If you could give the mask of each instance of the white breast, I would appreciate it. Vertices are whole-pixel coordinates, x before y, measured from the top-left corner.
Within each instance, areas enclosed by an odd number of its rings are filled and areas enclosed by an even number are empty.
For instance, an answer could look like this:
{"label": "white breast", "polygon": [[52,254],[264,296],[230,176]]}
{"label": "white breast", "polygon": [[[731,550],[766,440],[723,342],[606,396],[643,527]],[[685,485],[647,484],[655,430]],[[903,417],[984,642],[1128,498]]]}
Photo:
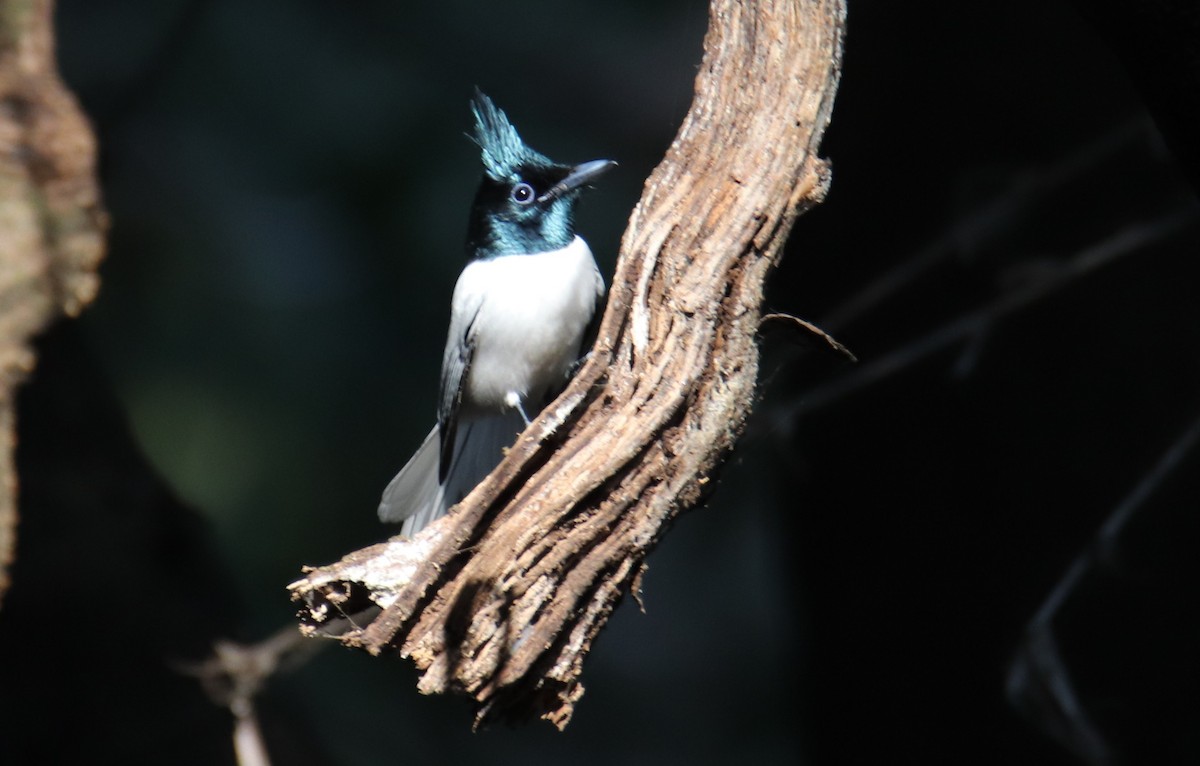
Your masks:
{"label": "white breast", "polygon": [[530,255],[503,256],[469,264],[460,275],[453,298],[456,309],[479,305],[473,328],[475,349],[465,387],[463,404],[470,409],[501,410],[506,396],[514,392],[528,405],[536,408],[547,390],[562,383],[579,353],[582,334],[591,319],[604,284],[587,244],[578,235],[567,247],[554,251]]}

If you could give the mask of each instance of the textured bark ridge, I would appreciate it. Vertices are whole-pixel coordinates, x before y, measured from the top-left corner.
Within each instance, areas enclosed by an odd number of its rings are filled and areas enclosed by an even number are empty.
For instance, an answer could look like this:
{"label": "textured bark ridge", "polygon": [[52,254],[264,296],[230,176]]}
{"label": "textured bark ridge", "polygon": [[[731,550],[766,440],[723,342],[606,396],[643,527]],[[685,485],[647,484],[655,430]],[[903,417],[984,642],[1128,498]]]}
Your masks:
{"label": "textured bark ridge", "polygon": [[713,476],[743,428],[754,395],[758,361],[756,342],[764,283],[798,214],[823,200],[830,174],[816,150],[829,119],[839,72],[845,9],[842,0],[714,0],[692,107],[665,158],[649,178],[626,232],[594,355],[562,396],[527,429],[498,468],[452,513],[409,541],[398,538],[351,554],[337,564],[311,570],[291,587],[307,630],[320,634],[335,619],[351,614],[354,627],[339,636],[346,645],[411,658],[421,672],[420,691],[466,693],[477,702],[477,723],[540,716],[565,727],[582,692],[580,669],[590,645],[625,592],[636,592],[645,558],[679,513],[697,504],[713,486]]}
{"label": "textured bark ridge", "polygon": [[35,364],[28,340],[61,314],[75,316],[95,295],[99,286],[96,270],[104,252],[104,235],[107,225],[95,177],[96,143],[82,112],[59,78],[55,64],[51,0],[0,0],[0,597],[6,589],[15,547],[17,481],[13,465],[14,432],[13,397],[15,387]]}

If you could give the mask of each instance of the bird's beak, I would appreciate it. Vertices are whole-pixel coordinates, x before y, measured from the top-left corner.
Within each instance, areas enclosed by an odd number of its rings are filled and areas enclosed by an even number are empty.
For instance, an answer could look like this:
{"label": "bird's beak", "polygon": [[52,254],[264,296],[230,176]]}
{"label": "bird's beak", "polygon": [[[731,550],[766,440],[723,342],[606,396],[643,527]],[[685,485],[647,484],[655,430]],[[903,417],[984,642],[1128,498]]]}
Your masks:
{"label": "bird's beak", "polygon": [[538,203],[544,203],[563,196],[576,189],[588,183],[617,164],[614,160],[595,160],[575,166],[571,171],[569,175],[538,198]]}

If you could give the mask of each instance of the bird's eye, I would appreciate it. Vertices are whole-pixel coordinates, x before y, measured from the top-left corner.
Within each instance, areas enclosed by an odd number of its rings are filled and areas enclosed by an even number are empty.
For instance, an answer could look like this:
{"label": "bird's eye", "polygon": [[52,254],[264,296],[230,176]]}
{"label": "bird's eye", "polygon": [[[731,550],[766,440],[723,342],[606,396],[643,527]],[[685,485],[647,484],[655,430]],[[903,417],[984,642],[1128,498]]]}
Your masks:
{"label": "bird's eye", "polygon": [[519,204],[524,205],[528,204],[533,201],[536,195],[532,186],[524,181],[515,185],[512,189],[511,194],[511,198]]}

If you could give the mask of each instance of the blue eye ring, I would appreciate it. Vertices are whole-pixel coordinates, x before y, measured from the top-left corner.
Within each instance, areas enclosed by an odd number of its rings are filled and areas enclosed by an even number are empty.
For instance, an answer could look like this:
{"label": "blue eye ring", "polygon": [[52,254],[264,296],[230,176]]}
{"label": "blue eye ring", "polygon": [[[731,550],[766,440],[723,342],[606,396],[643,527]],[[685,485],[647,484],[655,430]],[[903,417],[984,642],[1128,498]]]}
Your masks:
{"label": "blue eye ring", "polygon": [[531,203],[536,199],[537,195],[535,191],[531,185],[525,182],[520,182],[513,186],[510,195],[511,199],[518,204],[523,205],[527,205]]}

